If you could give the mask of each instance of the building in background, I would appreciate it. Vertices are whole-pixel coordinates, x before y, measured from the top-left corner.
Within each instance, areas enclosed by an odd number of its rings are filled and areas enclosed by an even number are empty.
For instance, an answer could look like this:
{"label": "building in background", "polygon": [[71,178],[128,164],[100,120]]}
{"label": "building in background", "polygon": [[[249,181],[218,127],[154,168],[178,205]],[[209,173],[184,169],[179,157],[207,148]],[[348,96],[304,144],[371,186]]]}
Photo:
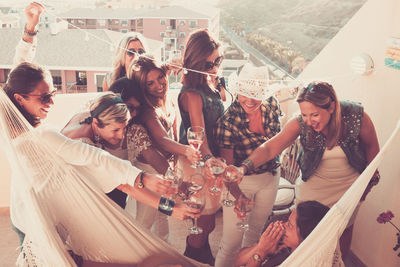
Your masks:
{"label": "building in background", "polygon": [[167,59],[178,51],[184,52],[186,39],[190,32],[200,28],[208,28],[213,35],[219,37],[219,10],[214,8],[207,13],[203,11],[197,11],[181,6],[166,6],[168,7],[150,8],[142,8],[138,9],[132,8],[118,8],[114,9],[108,8],[100,8],[96,9],[84,8],[76,8],[58,15],[70,23],[69,28],[78,27],[82,29],[107,29],[113,31],[123,32],[134,31],[142,33],[147,38],[161,41],[164,45],[161,54],[163,60]]}
{"label": "building in background", "polygon": [[[73,93],[96,92],[102,91],[102,84],[105,74],[111,70],[116,48],[120,40],[123,33],[100,29],[86,30],[88,34],[82,31],[69,29],[61,31],[55,34],[51,34],[51,30],[41,26],[38,36],[38,46],[34,62],[44,66],[49,69],[52,75],[55,88],[61,93]],[[0,85],[4,85],[10,71],[13,66],[13,59],[15,48],[21,37],[22,28],[17,29],[0,29],[0,38],[2,41],[2,49],[0,49]],[[162,42],[159,41],[146,39],[146,42],[152,52],[156,57],[160,57]]]}

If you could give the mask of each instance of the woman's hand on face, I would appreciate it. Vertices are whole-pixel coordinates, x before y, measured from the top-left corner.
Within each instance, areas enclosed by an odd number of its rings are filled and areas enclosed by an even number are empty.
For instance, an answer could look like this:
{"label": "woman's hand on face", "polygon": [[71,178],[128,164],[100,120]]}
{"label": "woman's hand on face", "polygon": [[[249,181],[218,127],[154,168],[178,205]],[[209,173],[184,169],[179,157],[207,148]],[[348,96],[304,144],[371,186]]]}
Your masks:
{"label": "woman's hand on face", "polygon": [[283,225],[281,221],[278,221],[274,222],[269,224],[269,225],[261,236],[257,246],[261,250],[265,252],[265,254],[274,254],[278,252],[281,248],[278,246],[281,238],[285,231]]}
{"label": "woman's hand on face", "polygon": [[183,220],[189,218],[199,218],[200,216],[200,210],[195,208],[190,207],[185,204],[180,202],[176,202],[171,215],[172,216],[178,219]]}
{"label": "woman's hand on face", "polygon": [[145,173],[143,179],[143,186],[151,191],[158,193],[162,195],[169,195],[176,194],[177,191],[176,188],[171,187],[172,181],[164,179],[163,180],[163,176],[159,175]]}
{"label": "woman's hand on face", "polygon": [[188,145],[187,147],[186,145],[185,155],[187,159],[192,163],[190,164],[195,164],[197,162],[201,160],[201,155],[200,151],[197,150]]}
{"label": "woman's hand on face", "polygon": [[41,13],[44,11],[44,6],[39,3],[35,2],[31,2],[25,9],[25,13],[27,21],[27,26],[26,26],[29,31],[34,31],[34,30],[36,26],[39,22]]}

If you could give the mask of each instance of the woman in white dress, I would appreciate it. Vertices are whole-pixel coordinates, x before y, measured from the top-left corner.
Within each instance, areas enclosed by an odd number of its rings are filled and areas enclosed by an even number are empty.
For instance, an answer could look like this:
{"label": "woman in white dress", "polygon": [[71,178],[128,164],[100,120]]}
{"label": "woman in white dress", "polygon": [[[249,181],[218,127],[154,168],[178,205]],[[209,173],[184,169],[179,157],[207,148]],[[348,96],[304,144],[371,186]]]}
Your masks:
{"label": "woman in white dress", "polygon": [[[36,261],[58,262],[49,266],[60,266],[57,255],[71,265],[75,264],[66,251],[82,256],[84,260],[91,261],[126,263],[136,263],[148,256],[155,247],[146,247],[150,235],[135,229],[133,223],[103,194],[117,188],[135,197],[135,191],[144,187],[160,194],[170,194],[176,192],[157,176],[146,174],[131,165],[129,161],[123,161],[98,148],[68,138],[55,131],[38,127],[49,111],[53,102],[52,98],[55,94],[50,72],[36,65],[29,63],[22,63],[10,72],[4,91],[1,95],[1,126],[3,137],[10,139],[5,144],[11,148],[7,150],[16,160],[10,160],[13,167],[13,173],[11,193],[11,221],[25,236],[23,247],[24,257],[28,258],[28,251],[40,256]],[[196,217],[197,210],[189,208],[177,217]],[[134,232],[146,240],[144,244],[138,244],[136,239],[122,238],[125,236],[129,237]],[[172,215],[175,210],[172,204],[169,202]],[[131,248],[137,246],[137,251]]]}

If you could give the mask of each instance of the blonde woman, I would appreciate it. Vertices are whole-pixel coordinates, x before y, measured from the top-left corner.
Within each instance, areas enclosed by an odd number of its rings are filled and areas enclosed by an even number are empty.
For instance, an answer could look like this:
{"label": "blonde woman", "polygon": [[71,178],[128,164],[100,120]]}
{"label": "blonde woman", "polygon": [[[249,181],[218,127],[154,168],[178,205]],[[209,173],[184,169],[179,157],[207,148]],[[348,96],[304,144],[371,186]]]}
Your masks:
{"label": "blonde woman", "polygon": [[107,91],[113,82],[114,82],[120,78],[127,76],[129,66],[133,59],[138,55],[144,54],[147,50],[146,44],[143,37],[140,33],[134,32],[127,32],[122,38],[118,46],[115,57],[113,65],[113,71],[107,74],[103,81],[103,91]]}

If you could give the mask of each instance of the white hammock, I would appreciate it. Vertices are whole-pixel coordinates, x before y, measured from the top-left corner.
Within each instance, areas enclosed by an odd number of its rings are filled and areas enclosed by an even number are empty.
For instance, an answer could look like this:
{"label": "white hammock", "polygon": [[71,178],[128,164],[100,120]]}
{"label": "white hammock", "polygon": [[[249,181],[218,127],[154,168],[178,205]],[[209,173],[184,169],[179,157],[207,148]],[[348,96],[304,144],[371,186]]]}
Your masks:
{"label": "white hammock", "polygon": [[[24,226],[23,231],[26,235],[22,249],[26,257],[20,256],[18,262],[19,266],[77,266],[67,251],[72,250],[87,260],[103,262],[139,264],[153,255],[169,257],[168,263],[180,264],[184,266],[205,266],[183,256],[168,244],[154,236],[146,230],[135,225],[132,218],[108,198],[96,183],[96,166],[76,166],[66,161],[62,151],[56,151],[49,140],[53,135],[43,134],[43,130],[33,129],[12,103],[3,90],[0,90],[0,130],[6,152],[13,171],[12,183],[15,189],[15,193],[21,201],[24,208],[18,211],[16,215],[21,218]],[[82,148],[94,150],[100,154],[105,152],[82,143]],[[121,161],[112,157],[107,155],[112,160]],[[110,169],[110,177],[114,170]],[[145,266],[153,266],[147,262]]]}
{"label": "white hammock", "polygon": [[334,258],[334,254],[338,241],[354,211],[359,202],[362,195],[372,176],[382,160],[386,152],[400,130],[400,120],[392,134],[375,158],[342,197],[330,210],[312,232],[300,245],[280,266],[285,267],[301,266],[312,267],[332,266],[332,262]]}

